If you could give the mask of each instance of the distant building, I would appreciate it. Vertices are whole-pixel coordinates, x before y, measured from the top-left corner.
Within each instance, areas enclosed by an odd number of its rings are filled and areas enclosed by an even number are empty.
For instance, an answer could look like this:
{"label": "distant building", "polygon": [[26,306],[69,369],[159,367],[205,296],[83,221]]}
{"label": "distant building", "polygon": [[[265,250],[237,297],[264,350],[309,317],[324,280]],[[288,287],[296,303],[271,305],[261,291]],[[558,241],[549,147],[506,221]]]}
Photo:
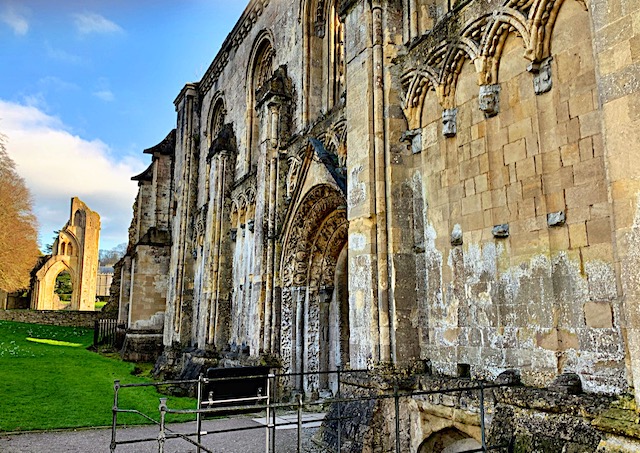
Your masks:
{"label": "distant building", "polygon": [[105,297],[109,297],[109,292],[111,284],[113,279],[114,271],[113,267],[109,266],[101,266],[98,270],[96,286],[96,297],[99,298]]}

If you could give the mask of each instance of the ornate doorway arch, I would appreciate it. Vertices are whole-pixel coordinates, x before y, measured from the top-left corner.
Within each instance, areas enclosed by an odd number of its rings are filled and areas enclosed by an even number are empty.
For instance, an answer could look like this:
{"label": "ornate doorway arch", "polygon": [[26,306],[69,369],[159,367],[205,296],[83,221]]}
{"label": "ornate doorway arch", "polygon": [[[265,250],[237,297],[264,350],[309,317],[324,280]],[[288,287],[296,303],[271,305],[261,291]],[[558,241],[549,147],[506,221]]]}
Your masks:
{"label": "ornate doorway arch", "polygon": [[[347,365],[349,358],[349,315],[347,279],[347,254],[348,222],[346,216],[346,199],[330,185],[319,185],[312,188],[298,205],[286,236],[281,265],[282,285],[281,352],[286,372],[313,372],[333,370],[338,365]],[[299,379],[295,384],[297,388],[314,397],[335,391],[336,381],[327,375],[312,375],[303,380]]]}

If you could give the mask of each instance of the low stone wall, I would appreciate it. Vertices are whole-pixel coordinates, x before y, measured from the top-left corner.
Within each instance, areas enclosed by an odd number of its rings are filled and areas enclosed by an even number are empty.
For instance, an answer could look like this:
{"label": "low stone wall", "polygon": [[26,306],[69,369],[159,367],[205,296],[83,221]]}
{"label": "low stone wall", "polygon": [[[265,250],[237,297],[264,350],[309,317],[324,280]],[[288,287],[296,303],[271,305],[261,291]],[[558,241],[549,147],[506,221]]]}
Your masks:
{"label": "low stone wall", "polygon": [[50,311],[28,310],[0,310],[0,320],[28,323],[49,325],[94,328],[95,320],[102,318],[103,314],[99,311]]}

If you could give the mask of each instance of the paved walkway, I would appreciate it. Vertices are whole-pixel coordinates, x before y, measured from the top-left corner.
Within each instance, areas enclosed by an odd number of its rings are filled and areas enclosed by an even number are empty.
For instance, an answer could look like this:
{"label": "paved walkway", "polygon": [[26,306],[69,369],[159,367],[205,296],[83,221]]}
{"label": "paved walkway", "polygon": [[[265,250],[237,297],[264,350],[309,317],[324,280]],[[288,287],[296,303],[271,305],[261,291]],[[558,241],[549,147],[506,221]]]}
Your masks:
{"label": "paved walkway", "polygon": [[[111,429],[89,429],[85,430],[7,435],[0,434],[0,453],[110,453]],[[254,416],[241,416],[203,422],[203,429],[209,432],[228,429],[255,428],[250,430],[213,434],[203,438],[204,446],[217,453],[265,453],[265,437],[264,418],[260,419]],[[290,429],[278,428],[276,434],[277,453],[297,452],[297,434],[296,425],[288,425]],[[156,439],[158,435],[158,428],[154,426],[117,429],[117,441],[145,438]],[[305,414],[305,420],[315,421],[313,427],[303,428],[303,453],[316,453],[322,451],[310,439],[316,433],[322,414]],[[153,453],[158,451],[158,441],[116,446],[116,453]],[[196,451],[195,447],[181,439],[168,439],[165,444],[165,453],[191,453]],[[170,425],[170,428],[176,432],[189,433],[195,432],[195,422]],[[292,416],[297,423],[297,414],[277,417],[284,423],[289,423]]]}

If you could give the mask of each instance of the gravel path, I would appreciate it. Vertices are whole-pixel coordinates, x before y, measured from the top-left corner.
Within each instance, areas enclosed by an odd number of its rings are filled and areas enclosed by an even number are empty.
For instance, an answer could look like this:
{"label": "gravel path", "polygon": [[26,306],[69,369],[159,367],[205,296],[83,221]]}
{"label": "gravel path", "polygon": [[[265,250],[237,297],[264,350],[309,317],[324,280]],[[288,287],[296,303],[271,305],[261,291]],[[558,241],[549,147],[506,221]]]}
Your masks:
{"label": "gravel path", "polygon": [[[88,429],[86,430],[16,434],[7,435],[0,433],[0,452],[5,453],[110,453],[111,429]],[[203,424],[203,429],[211,431],[216,430],[250,427],[259,428],[251,430],[210,435],[203,438],[206,447],[217,453],[265,453],[265,428],[248,416],[239,416],[232,418],[208,421]],[[297,431],[293,429],[277,429],[276,434],[277,453],[297,452]],[[122,428],[117,431],[117,441],[145,438],[158,438],[158,427],[148,426],[146,427]],[[116,453],[152,453],[158,451],[158,441],[124,445],[117,445]],[[168,439],[165,444],[165,453],[190,453],[196,451],[195,447],[182,439]],[[303,452],[308,453],[322,452],[311,440],[318,428],[305,428],[303,432]],[[175,431],[184,433],[196,431],[195,422],[169,425]]]}

